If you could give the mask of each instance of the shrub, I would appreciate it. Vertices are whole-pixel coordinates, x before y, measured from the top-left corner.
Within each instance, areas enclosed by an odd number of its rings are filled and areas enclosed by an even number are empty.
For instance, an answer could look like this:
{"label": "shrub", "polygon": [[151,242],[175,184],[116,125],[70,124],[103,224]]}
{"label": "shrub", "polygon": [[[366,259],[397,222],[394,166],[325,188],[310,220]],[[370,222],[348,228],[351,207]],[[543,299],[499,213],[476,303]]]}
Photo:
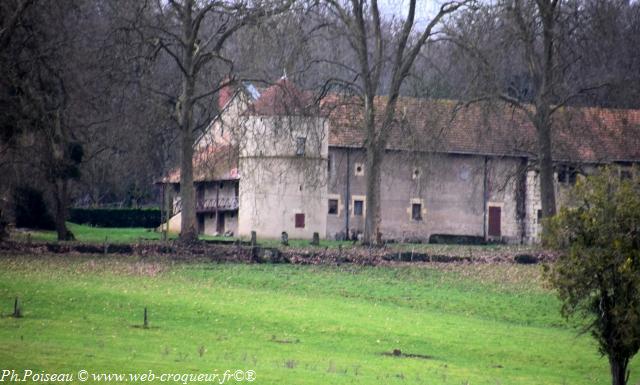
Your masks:
{"label": "shrub", "polygon": [[429,243],[436,244],[449,244],[472,245],[481,245],[486,243],[483,237],[479,236],[460,235],[452,234],[432,234],[429,238]]}
{"label": "shrub", "polygon": [[616,169],[605,169],[600,174],[579,182],[571,192],[574,207],[563,209],[545,224],[544,242],[562,252],[556,264],[547,271],[547,276],[563,303],[562,312],[565,317],[576,317],[584,322],[584,330],[589,331],[598,343],[600,353],[608,357],[614,385],[625,385],[629,377],[628,363],[640,348],[640,178],[621,181]]}
{"label": "shrub", "polygon": [[55,223],[49,212],[41,191],[27,186],[21,186],[14,189],[14,210],[16,227],[33,228],[31,229],[55,230]]}
{"label": "shrub", "polygon": [[161,213],[160,209],[93,209],[75,208],[70,210],[70,221],[79,224],[85,224],[94,226],[111,228],[120,227],[129,228],[134,227],[153,228],[158,227],[161,223]]}

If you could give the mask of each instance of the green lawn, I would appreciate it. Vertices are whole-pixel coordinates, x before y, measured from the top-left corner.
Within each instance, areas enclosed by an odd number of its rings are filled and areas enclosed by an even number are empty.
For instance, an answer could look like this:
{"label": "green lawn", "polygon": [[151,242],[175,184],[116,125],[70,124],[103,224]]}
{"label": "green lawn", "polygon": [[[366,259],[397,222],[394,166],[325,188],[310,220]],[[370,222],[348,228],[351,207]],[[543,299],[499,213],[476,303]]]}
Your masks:
{"label": "green lawn", "polygon": [[[103,228],[77,224],[68,222],[68,227],[73,233],[77,242],[101,243],[107,241],[113,243],[129,243],[141,241],[161,240],[162,234],[151,229],[141,228]],[[57,235],[55,231],[30,230],[18,230],[11,235],[14,240],[25,241],[29,238],[34,241],[40,241],[53,242],[57,240]],[[344,241],[326,240],[322,239],[320,243],[320,247],[337,247],[340,245],[345,248],[354,246],[352,241]],[[311,241],[302,239],[290,239],[290,247],[307,247],[311,246]],[[233,240],[238,239],[231,237],[201,235],[200,240]],[[281,246],[280,240],[269,240],[265,239],[258,242],[262,245],[272,247],[277,247]],[[176,239],[178,234],[169,234],[169,239]]]}
{"label": "green lawn", "polygon": [[[101,243],[107,241],[111,243],[129,243],[141,241],[160,240],[163,235],[153,229],[139,228],[106,228],[75,224],[68,222],[68,227],[73,233],[77,242]],[[29,235],[33,241],[45,241],[52,242],[57,240],[57,235],[55,231],[46,231],[36,230],[22,231],[13,232],[12,238],[17,240],[24,241]],[[201,236],[201,239],[230,239],[223,237]],[[177,234],[169,234],[169,238],[173,239],[177,238]]]}
{"label": "green lawn", "polygon": [[[558,302],[552,294],[541,287],[539,267],[514,265],[439,265],[400,267],[328,267],[277,265],[209,264],[178,264],[149,260],[54,256],[48,257],[0,257],[0,324],[0,369],[64,372],[85,369],[90,372],[221,373],[228,369],[255,370],[259,384],[609,384],[607,362],[599,356],[589,336],[579,336],[558,315]],[[25,317],[17,319],[8,316],[15,296],[22,298]],[[141,329],[143,306],[149,307],[151,329]],[[638,360],[632,364],[631,385],[640,381]],[[428,358],[386,356],[394,349]]]}

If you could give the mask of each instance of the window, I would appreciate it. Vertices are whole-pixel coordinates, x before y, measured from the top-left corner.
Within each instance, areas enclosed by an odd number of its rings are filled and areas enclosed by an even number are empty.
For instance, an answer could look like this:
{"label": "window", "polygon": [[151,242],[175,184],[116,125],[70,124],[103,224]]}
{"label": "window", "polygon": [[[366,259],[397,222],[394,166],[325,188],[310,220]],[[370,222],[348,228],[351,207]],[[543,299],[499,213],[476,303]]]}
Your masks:
{"label": "window", "polygon": [[305,137],[298,137],[296,140],[296,155],[299,156],[303,156],[305,155],[305,151],[306,139]]}
{"label": "window", "polygon": [[332,166],[332,159],[333,157],[331,153],[330,155],[329,153],[327,162],[328,166],[327,170],[329,175],[331,174]]}
{"label": "window", "polygon": [[295,228],[304,228],[305,226],[305,214],[299,213],[297,214],[295,214]]}
{"label": "window", "polygon": [[539,223],[542,219],[542,210],[540,209],[538,210],[537,211],[537,219]]}
{"label": "window", "polygon": [[413,203],[412,206],[412,219],[415,221],[421,221],[422,219],[422,205],[419,203]]}
{"label": "window", "polygon": [[361,163],[355,163],[354,174],[357,176],[363,176],[364,174],[364,165]]}
{"label": "window", "polygon": [[338,213],[338,200],[336,199],[329,199],[328,202],[328,214],[332,214],[337,215]]}
{"label": "window", "polygon": [[363,214],[364,202],[361,200],[354,200],[354,206],[353,208],[355,217],[356,216],[362,216]]}
{"label": "window", "polygon": [[577,177],[577,172],[575,168],[570,166],[564,165],[559,167],[557,174],[558,178],[558,182],[566,184],[575,185]]}

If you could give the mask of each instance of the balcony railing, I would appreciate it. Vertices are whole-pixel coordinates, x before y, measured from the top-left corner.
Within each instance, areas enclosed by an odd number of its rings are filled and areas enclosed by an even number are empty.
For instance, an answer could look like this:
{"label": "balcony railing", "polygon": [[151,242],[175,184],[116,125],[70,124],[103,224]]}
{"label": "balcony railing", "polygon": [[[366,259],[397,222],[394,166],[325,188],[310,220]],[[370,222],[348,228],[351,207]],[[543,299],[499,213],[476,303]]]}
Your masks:
{"label": "balcony railing", "polygon": [[[198,200],[196,202],[196,213],[208,213],[212,212],[221,211],[237,210],[239,208],[238,197],[221,197],[219,198],[214,198]],[[174,214],[176,214],[182,211],[182,203],[180,199],[177,199],[174,204],[173,210]]]}

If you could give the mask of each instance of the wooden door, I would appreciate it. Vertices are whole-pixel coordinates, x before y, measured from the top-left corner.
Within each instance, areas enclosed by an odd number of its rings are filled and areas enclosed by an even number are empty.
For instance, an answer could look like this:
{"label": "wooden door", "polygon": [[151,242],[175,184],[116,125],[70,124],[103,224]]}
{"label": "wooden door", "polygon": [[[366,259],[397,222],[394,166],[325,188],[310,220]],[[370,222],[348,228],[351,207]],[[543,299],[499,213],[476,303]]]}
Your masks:
{"label": "wooden door", "polygon": [[489,215],[488,222],[489,226],[488,231],[488,235],[494,237],[501,237],[501,207],[493,206],[489,206]]}
{"label": "wooden door", "polygon": [[217,212],[217,221],[216,232],[217,232],[222,235],[225,231],[225,212],[219,212],[221,211]]}

